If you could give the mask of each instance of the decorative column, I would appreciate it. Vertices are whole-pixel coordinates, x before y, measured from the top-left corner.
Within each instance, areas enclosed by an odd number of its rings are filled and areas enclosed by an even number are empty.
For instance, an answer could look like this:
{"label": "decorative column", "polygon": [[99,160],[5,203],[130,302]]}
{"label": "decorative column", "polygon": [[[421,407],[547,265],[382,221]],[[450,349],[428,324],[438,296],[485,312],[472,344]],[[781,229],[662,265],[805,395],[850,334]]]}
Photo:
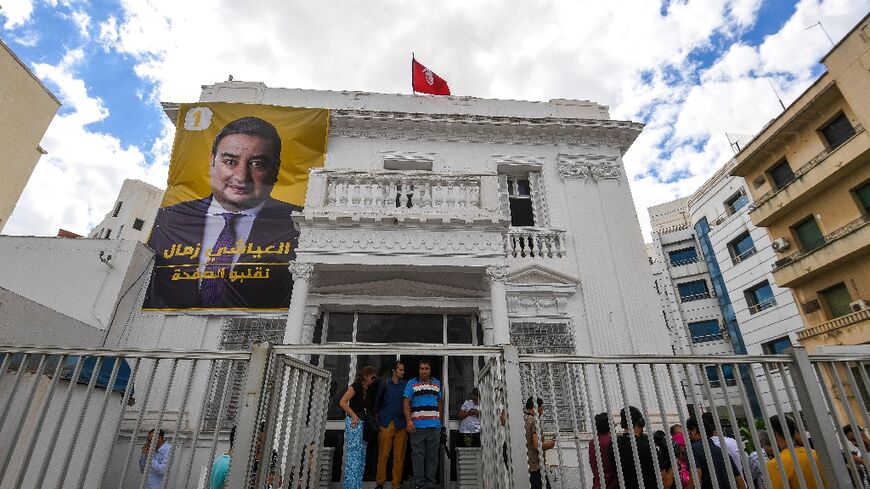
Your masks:
{"label": "decorative column", "polygon": [[307,305],[304,310],[304,317],[302,325],[301,338],[300,343],[306,344],[313,343],[319,343],[320,338],[313,338],[314,331],[317,321],[321,314],[321,310],[319,306],[315,305]]}
{"label": "decorative column", "polygon": [[510,331],[507,308],[505,281],[507,276],[507,267],[503,265],[499,266],[490,266],[486,268],[486,274],[490,285],[491,307],[491,316],[493,335],[493,344],[510,344]]}
{"label": "decorative column", "polygon": [[288,313],[287,322],[284,339],[284,344],[300,344],[303,340],[303,332],[307,299],[309,289],[311,280],[314,274],[314,266],[310,263],[290,262],[288,267],[293,278],[293,284],[292,295]]}
{"label": "decorative column", "polygon": [[492,312],[488,309],[480,309],[478,315],[478,320],[479,320],[483,336],[480,340],[483,345],[494,345],[494,337],[492,321]]}

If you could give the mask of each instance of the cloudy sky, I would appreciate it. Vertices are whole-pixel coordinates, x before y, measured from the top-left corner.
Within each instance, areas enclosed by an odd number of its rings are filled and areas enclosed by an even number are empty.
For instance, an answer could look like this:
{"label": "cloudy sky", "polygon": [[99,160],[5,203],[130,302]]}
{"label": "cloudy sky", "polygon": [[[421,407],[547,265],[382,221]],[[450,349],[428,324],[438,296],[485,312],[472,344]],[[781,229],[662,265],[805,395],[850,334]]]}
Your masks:
{"label": "cloudy sky", "polygon": [[787,105],[824,70],[818,61],[842,36],[870,10],[870,0],[570,0],[413,2],[408,0],[239,2],[235,1],[124,0],[119,2],[75,0],[1,0],[0,36],[64,104],[41,143],[49,153],[42,157],[3,233],[53,236],[60,227],[85,234],[108,213],[124,178],[138,178],[164,188],[174,127],[160,110],[159,101],[197,101],[201,85],[233,78],[280,87],[410,93],[408,61],[411,53],[448,81],[454,94],[488,98],[547,100],[555,98],[587,99],[610,106],[611,117],[645,122],[645,130],[624,158],[645,239],[649,228],[646,207],[690,194],[733,154],[724,133],[753,134],[781,111],[772,84]]}

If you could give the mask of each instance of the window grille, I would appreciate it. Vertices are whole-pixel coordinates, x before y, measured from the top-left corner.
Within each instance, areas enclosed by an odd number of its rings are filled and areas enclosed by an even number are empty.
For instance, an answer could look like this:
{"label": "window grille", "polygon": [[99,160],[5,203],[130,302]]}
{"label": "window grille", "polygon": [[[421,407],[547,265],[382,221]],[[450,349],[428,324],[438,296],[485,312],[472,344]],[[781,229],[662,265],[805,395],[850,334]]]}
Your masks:
{"label": "window grille", "polygon": [[[558,424],[560,431],[571,431],[574,416],[569,415],[573,408],[581,431],[587,431],[585,410],[580,397],[585,387],[579,386],[580,380],[576,376],[576,370],[570,371],[564,363],[548,367],[545,363],[536,366],[521,368],[521,383],[524,401],[537,390],[537,397],[543,398],[545,407],[543,429],[551,429],[556,426],[557,420],[555,416],[558,412]],[[521,354],[549,353],[566,354],[575,354],[574,330],[569,323],[551,323],[511,322],[511,342]],[[548,397],[550,392],[554,392],[556,397],[556,406],[552,406],[552,399]],[[572,395],[569,391],[571,381],[575,382]],[[553,386],[551,391],[550,380],[550,369],[552,373]],[[535,389],[531,386],[534,379]]]}
{"label": "window grille", "polygon": [[[204,429],[213,429],[218,425],[217,420],[221,403],[221,397],[228,382],[226,393],[228,399],[223,417],[220,423],[220,429],[230,429],[235,423],[246,376],[246,366],[238,362],[230,373],[229,368],[229,362],[216,362],[210,377],[208,393],[208,402],[204,418]],[[220,346],[220,350],[248,350],[255,342],[268,342],[274,344],[283,344],[284,333],[286,326],[286,318],[236,317],[227,317],[223,321]]]}

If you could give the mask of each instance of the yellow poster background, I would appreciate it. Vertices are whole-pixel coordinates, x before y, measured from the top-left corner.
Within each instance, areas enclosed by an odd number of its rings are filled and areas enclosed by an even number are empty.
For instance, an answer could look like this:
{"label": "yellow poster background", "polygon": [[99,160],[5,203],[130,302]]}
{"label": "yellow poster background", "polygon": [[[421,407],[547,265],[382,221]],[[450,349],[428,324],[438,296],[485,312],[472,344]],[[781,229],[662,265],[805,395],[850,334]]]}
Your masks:
{"label": "yellow poster background", "polygon": [[212,144],[219,131],[230,122],[248,116],[258,117],[274,125],[282,141],[281,163],[277,181],[271,193],[272,198],[303,207],[307,186],[309,169],[324,166],[326,153],[329,111],[325,109],[314,109],[238,103],[210,103],[180,103],[166,191],[160,207],[167,207],[176,203],[204,198],[212,193],[209,174]]}

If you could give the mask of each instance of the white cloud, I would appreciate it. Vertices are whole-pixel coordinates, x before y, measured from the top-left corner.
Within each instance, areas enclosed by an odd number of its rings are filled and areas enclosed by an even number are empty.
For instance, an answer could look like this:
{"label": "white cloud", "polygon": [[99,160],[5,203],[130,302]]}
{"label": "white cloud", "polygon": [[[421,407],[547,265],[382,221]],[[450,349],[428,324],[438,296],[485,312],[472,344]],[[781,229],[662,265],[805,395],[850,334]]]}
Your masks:
{"label": "white cloud", "polygon": [[30,19],[33,9],[33,4],[31,0],[4,0],[0,9],[0,18],[6,17],[3,25],[5,29],[12,29],[23,24]]}
{"label": "white cloud", "polygon": [[[814,78],[818,59],[831,47],[820,28],[804,29],[818,21],[837,40],[870,8],[870,0],[800,0],[784,27],[757,46],[738,43],[717,52],[755,24],[762,0],[674,0],[662,16],[660,3],[647,0],[515,2],[444,0],[435,12],[413,3],[388,0],[299,2],[276,2],[263,8],[242,2],[179,2],[175,0],[121,0],[122,14],[77,21],[77,28],[97,32],[96,40],[106,52],[127,56],[135,62],[135,73],[154,86],[136,93],[145,102],[198,100],[201,85],[223,80],[232,74],[236,80],[264,81],[268,86],[408,93],[410,52],[448,81],[454,94],[493,98],[544,100],[552,98],[588,99],[610,106],[613,118],[647,120],[647,127],[624,158],[643,229],[649,232],[646,207],[689,194],[732,155],[724,132],[753,133],[780,110],[767,78],[773,81],[787,104]],[[161,161],[146,175],[162,187],[171,140],[172,126],[164,120],[164,136],[146,151],[121,145],[111,136],[88,133],[87,124],[108,115],[103,103],[74,75],[75,51],[68,60],[54,67],[44,66],[44,76],[61,81],[76,110],[62,117],[69,125],[62,134],[52,126],[58,145],[38,166],[84,165],[77,138],[92,135],[95,151],[131,175],[142,175],[145,158]],[[717,58],[701,72],[688,55],[701,49]],[[105,174],[114,175],[115,165],[96,165]],[[107,192],[112,199],[118,186]]]}

